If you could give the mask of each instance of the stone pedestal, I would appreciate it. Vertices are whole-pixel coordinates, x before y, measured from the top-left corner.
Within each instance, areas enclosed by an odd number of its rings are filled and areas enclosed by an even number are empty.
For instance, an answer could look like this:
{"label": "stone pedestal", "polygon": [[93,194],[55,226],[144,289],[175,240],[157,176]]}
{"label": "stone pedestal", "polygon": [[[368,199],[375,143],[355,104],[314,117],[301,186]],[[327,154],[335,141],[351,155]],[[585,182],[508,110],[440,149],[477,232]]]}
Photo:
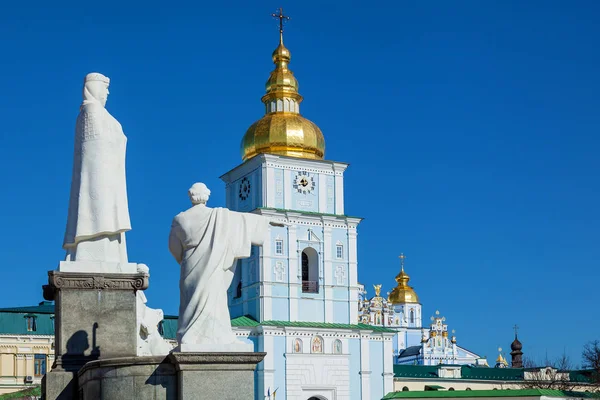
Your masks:
{"label": "stone pedestal", "polygon": [[182,400],[196,399],[201,400],[230,400],[255,399],[254,380],[254,371],[258,363],[264,359],[266,353],[252,353],[248,352],[232,353],[205,353],[173,352],[169,356],[171,362],[177,370],[178,392],[177,399]]}
{"label": "stone pedestal", "polygon": [[177,400],[177,373],[175,367],[166,356],[148,356],[146,357],[127,357],[92,361],[86,364],[78,373],[78,384],[79,400],[114,400],[118,399],[139,400]]}
{"label": "stone pedestal", "polygon": [[47,400],[59,399],[64,400],[77,398],[77,373],[87,362],[99,359],[119,357],[136,356],[137,344],[136,299],[136,291],[148,288],[148,274],[140,273],[89,273],[49,271],[49,285],[44,286],[44,298],[55,301],[55,362],[52,369],[44,378],[43,389]]}

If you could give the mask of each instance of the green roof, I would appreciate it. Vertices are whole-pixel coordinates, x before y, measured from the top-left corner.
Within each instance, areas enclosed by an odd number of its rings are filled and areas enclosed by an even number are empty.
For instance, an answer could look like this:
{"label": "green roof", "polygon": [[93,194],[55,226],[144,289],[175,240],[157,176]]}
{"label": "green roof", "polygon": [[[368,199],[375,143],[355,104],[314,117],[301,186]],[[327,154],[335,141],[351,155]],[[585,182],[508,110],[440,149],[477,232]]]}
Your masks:
{"label": "green roof", "polygon": [[248,316],[240,316],[242,317],[237,317],[232,319],[231,321],[231,325],[237,327],[254,327],[259,325],[257,321],[252,318]]}
{"label": "green roof", "polygon": [[[50,302],[43,301],[37,306],[26,307],[4,308],[0,308],[0,334],[42,335],[54,335],[54,305]],[[28,331],[26,317],[35,317],[36,331]]]}
{"label": "green roof", "polygon": [[41,301],[38,306],[21,307],[7,308],[0,308],[0,312],[26,313],[30,313],[37,314],[43,313],[54,314],[54,306],[53,302],[49,301]]}
{"label": "green roof", "polygon": [[581,370],[569,371],[569,380],[572,382],[589,383],[595,380],[594,377],[597,373],[595,370],[591,369],[589,370]]}
{"label": "green roof", "polygon": [[[450,365],[461,368],[461,379],[484,380],[501,380],[505,381],[516,380],[524,380],[523,369],[513,368],[495,368],[465,365]],[[430,378],[438,379],[438,370],[441,365],[394,365],[393,369],[395,378]],[[455,378],[442,378],[445,379],[457,379]]]}
{"label": "green roof", "polygon": [[476,367],[465,365],[461,369],[461,377],[464,379],[498,380],[523,380],[524,376],[523,369],[519,368],[500,368],[480,367]]}
{"label": "green roof", "polygon": [[577,392],[570,392],[548,389],[520,389],[518,390],[465,390],[443,391],[431,390],[433,391],[404,391],[388,393],[382,400],[404,398],[463,398],[486,397],[539,397],[543,396],[552,397],[564,397],[591,398],[598,397],[598,394]]}
{"label": "green roof", "polygon": [[354,324],[332,323],[316,322],[294,321],[268,321],[258,322],[249,316],[243,316],[232,319],[231,322],[232,326],[241,327],[269,326],[284,327],[304,327],[311,328],[334,329],[370,330],[374,332],[395,333],[397,332],[388,328],[373,326],[365,324]]}
{"label": "green roof", "polygon": [[436,378],[439,376],[437,375],[439,366],[419,365],[393,365],[394,377],[401,377],[424,378]]}

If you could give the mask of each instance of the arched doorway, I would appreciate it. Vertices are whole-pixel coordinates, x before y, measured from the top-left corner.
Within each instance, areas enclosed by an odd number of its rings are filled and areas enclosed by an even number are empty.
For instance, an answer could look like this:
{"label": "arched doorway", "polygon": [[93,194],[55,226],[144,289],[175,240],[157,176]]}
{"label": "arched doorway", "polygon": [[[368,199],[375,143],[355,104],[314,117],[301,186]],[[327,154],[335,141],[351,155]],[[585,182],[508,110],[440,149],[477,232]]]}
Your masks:
{"label": "arched doorway", "polygon": [[319,264],[317,251],[310,247],[308,247],[303,250],[301,254],[302,288],[302,293],[319,293],[318,280]]}
{"label": "arched doorway", "polygon": [[318,396],[313,396],[308,399],[309,400],[327,400],[326,398],[321,396],[317,397]]}

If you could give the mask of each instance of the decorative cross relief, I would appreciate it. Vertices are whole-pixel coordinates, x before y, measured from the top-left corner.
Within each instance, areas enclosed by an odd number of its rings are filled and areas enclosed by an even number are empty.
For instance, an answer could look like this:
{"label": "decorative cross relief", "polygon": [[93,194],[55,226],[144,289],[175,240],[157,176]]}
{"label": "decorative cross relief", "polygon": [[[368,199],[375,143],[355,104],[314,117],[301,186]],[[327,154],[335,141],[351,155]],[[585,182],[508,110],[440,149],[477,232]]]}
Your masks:
{"label": "decorative cross relief", "polygon": [[336,269],[335,275],[336,277],[337,285],[343,285],[345,282],[345,270],[344,266],[337,266]]}
{"label": "decorative cross relief", "polygon": [[285,270],[284,266],[282,262],[277,262],[274,268],[275,274],[275,280],[279,282],[283,282],[284,280]]}

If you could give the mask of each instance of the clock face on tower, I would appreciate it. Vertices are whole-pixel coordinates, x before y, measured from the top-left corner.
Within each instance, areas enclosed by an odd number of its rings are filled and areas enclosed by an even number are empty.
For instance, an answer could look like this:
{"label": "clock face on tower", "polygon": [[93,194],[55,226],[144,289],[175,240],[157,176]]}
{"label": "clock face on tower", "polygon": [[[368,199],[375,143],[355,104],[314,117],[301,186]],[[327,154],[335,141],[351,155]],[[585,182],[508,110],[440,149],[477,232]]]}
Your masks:
{"label": "clock face on tower", "polygon": [[249,197],[250,191],[250,187],[251,187],[249,179],[246,177],[244,177],[241,182],[239,188],[239,197],[241,200],[245,200]]}
{"label": "clock face on tower", "polygon": [[294,189],[298,191],[298,193],[307,194],[312,193],[315,187],[315,183],[314,179],[312,175],[305,171],[299,171],[295,177],[293,185]]}

